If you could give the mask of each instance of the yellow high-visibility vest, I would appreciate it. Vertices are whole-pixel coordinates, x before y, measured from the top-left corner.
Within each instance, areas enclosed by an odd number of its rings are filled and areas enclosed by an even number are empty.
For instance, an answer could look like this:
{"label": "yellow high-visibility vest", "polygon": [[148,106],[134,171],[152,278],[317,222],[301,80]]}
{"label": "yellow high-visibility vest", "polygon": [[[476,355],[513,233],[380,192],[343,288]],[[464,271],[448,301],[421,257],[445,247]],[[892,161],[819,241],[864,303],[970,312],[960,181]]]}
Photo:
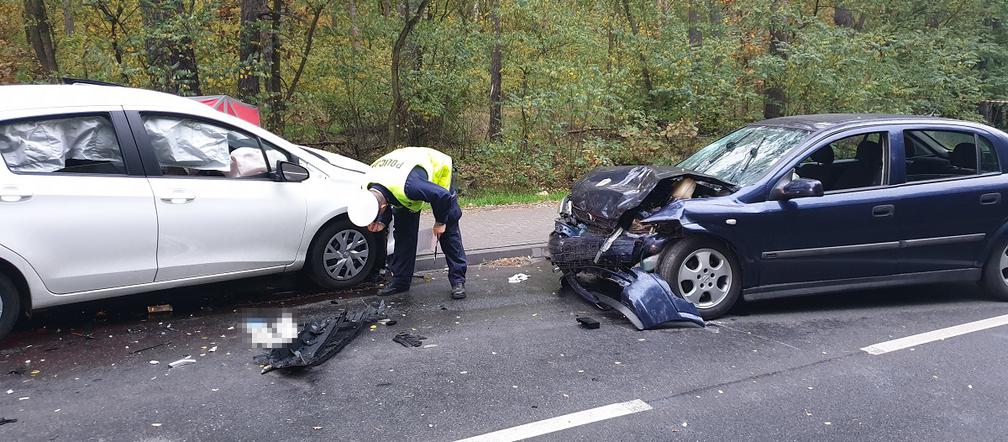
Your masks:
{"label": "yellow high-visibility vest", "polygon": [[421,167],[426,171],[429,181],[446,189],[450,188],[452,176],[452,158],[447,155],[436,150],[424,147],[407,147],[394,150],[376,160],[371,166],[371,170],[366,176],[366,188],[373,184],[379,184],[388,189],[397,200],[406,208],[417,213],[421,210],[423,202],[409,199],[405,193],[405,183],[410,172],[416,167]]}

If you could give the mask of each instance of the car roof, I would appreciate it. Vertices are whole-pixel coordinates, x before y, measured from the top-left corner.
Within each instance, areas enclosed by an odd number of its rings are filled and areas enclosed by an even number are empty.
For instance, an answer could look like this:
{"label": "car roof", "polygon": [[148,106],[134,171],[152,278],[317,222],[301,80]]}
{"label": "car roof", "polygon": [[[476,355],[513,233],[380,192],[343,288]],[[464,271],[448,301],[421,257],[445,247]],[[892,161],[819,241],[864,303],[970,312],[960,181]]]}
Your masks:
{"label": "car roof", "polygon": [[0,86],[0,102],[5,110],[19,110],[76,106],[127,106],[150,105],[168,106],[201,111],[208,106],[193,100],[170,94],[148,90],[125,87],[84,84],[72,84],[70,85],[12,85]]}
{"label": "car roof", "polygon": [[938,117],[886,114],[854,113],[832,113],[828,114],[799,115],[774,118],[752,123],[755,126],[774,126],[806,130],[814,133],[843,126],[852,126],[870,123],[919,123],[933,122],[966,124],[972,126],[979,126],[969,122]]}

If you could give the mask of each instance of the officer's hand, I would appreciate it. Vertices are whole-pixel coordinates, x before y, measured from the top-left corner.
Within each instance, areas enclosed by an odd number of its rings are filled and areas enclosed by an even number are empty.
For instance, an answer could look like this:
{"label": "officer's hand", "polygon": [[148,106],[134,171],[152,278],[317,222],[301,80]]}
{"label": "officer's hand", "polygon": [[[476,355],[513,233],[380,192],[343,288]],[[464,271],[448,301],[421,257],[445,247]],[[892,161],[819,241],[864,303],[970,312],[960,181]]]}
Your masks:
{"label": "officer's hand", "polygon": [[367,226],[369,232],[376,233],[381,231],[385,228],[385,224],[381,222],[377,221],[375,221],[368,225],[368,228]]}
{"label": "officer's hand", "polygon": [[436,223],[435,224],[432,229],[435,238],[439,239],[442,234],[444,234],[444,233],[446,229],[446,224]]}

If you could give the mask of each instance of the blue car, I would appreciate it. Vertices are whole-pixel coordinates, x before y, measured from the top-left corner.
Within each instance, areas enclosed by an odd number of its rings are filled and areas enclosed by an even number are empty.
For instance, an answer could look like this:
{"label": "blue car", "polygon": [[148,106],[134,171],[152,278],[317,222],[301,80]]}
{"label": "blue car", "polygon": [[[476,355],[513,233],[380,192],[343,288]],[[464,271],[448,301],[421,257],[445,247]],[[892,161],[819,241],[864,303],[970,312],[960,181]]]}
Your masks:
{"label": "blue car", "polygon": [[770,119],[746,126],[703,148],[674,167],[634,166],[595,169],[577,184],[563,201],[550,244],[550,257],[564,275],[563,282],[595,304],[616,307],[642,327],[656,326],[691,310],[669,302],[666,295],[635,295],[623,290],[643,274],[660,275],[677,298],[688,300],[705,320],[727,313],[741,297],[766,293],[793,294],[955,281],[980,281],[993,297],[1008,301],[1008,200],[1008,178],[1003,174],[1008,160],[1008,133],[980,124],[941,118],[866,114],[823,114]]}

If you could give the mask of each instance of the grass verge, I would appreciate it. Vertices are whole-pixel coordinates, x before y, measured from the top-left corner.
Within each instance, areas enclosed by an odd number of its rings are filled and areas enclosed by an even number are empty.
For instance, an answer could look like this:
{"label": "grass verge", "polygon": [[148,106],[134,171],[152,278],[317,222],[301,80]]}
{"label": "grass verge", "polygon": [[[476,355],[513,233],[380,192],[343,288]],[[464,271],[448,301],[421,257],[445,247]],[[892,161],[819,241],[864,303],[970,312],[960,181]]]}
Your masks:
{"label": "grass verge", "polygon": [[507,191],[488,190],[484,191],[470,192],[460,196],[460,204],[464,207],[473,207],[492,206],[514,204],[525,204],[547,202],[557,202],[563,199],[567,192],[562,190],[552,190],[543,192],[523,192]]}

